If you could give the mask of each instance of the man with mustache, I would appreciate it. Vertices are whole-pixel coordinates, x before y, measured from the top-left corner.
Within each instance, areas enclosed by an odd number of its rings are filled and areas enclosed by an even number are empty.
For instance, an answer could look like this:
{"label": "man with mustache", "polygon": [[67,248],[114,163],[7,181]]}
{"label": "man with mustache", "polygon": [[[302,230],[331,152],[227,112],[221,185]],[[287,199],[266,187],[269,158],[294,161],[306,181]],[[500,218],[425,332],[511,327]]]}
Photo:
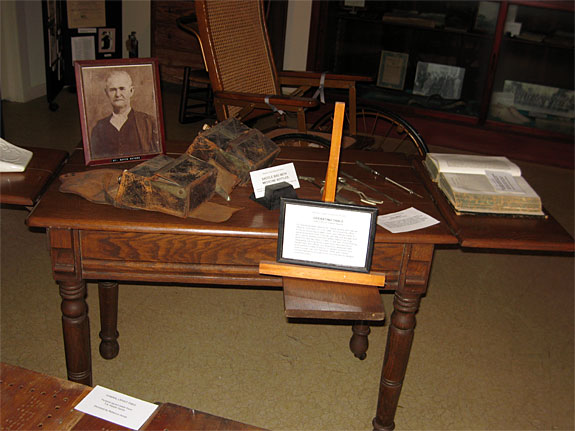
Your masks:
{"label": "man with mustache", "polygon": [[105,92],[110,101],[112,108],[112,114],[98,121],[92,130],[90,144],[93,159],[114,158],[141,155],[157,152],[159,148],[158,134],[154,118],[146,113],[135,111],[131,106],[131,99],[134,93],[134,88],[131,77],[126,71],[112,71],[107,77],[106,81]]}

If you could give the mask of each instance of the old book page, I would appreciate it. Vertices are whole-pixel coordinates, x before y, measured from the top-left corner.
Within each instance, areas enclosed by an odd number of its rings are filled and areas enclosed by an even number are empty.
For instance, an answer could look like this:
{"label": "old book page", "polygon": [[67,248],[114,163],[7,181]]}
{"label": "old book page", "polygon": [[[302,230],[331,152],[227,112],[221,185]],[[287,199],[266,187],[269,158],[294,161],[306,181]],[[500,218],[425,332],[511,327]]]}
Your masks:
{"label": "old book page", "polygon": [[439,173],[456,173],[479,174],[484,174],[488,171],[499,171],[506,172],[514,176],[521,176],[521,169],[514,163],[505,157],[468,155],[456,154],[429,153],[426,158],[425,164],[433,180],[437,181]]}

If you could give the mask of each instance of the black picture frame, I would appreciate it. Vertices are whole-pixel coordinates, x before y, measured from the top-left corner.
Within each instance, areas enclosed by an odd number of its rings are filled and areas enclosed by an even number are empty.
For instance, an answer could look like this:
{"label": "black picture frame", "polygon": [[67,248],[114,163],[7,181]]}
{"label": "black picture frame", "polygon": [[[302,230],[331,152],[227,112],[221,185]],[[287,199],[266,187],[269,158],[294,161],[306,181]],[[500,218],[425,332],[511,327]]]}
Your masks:
{"label": "black picture frame", "polygon": [[365,273],[370,271],[376,232],[378,211],[377,207],[371,207],[298,199],[282,198],[280,205],[280,215],[278,228],[277,257],[277,262]]}
{"label": "black picture frame", "polygon": [[[149,159],[165,152],[165,142],[158,60],[153,58],[86,60],[75,62],[75,68],[77,91],[85,160],[86,165],[111,164]],[[132,109],[126,121],[119,130],[123,129],[125,125],[130,125],[132,133],[125,131],[123,137],[117,139],[110,125],[112,116],[113,105],[107,85],[107,80],[112,72],[119,72],[131,80],[132,86],[131,94],[127,96]],[[116,138],[121,145],[113,143]],[[127,84],[116,84],[120,88]]]}

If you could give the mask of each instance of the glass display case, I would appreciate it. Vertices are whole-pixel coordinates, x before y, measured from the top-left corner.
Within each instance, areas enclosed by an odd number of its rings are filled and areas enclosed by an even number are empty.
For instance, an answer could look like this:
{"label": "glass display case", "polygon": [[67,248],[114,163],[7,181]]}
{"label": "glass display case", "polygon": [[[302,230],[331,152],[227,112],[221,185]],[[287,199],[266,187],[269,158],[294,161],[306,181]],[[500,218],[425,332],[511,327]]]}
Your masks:
{"label": "glass display case", "polygon": [[379,101],[401,110],[460,120],[466,123],[482,125],[488,122],[518,127],[535,128],[558,134],[573,134],[573,1],[414,1],[342,0],[337,2],[318,2],[323,9],[312,15],[312,26],[317,25],[313,54],[319,59],[307,67],[341,73],[368,75],[374,78],[374,83],[359,90],[359,97],[368,100]]}
{"label": "glass display case", "polygon": [[[561,9],[562,4],[541,5],[537,2],[532,5],[528,2],[511,2],[507,6],[505,26],[499,49],[497,65],[493,79],[493,85],[487,119],[566,134],[573,134],[574,106],[574,54],[573,12],[567,8]],[[568,2],[572,8],[574,2]]]}

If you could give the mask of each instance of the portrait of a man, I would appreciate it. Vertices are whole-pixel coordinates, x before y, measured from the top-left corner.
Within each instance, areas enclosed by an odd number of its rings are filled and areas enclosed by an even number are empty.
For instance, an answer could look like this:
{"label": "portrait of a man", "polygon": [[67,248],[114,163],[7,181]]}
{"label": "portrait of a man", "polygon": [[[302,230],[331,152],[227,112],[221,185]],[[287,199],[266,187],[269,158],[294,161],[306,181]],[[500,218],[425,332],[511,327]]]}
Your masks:
{"label": "portrait of a man", "polygon": [[159,91],[157,90],[151,65],[108,67],[88,67],[84,65],[81,69],[83,105],[83,132],[85,143],[85,151],[89,151],[89,161],[108,160],[112,162],[117,161],[134,160],[162,153],[163,138],[160,129]]}

